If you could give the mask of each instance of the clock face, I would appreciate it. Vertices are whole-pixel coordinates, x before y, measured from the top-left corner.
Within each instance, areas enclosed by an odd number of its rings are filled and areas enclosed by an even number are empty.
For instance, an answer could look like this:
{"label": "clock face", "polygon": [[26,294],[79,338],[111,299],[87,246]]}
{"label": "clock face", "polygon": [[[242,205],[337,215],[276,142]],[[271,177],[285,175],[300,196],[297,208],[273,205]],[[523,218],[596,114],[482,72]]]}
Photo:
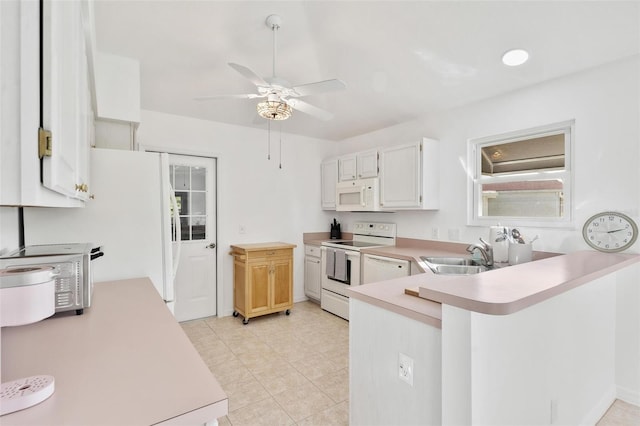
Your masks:
{"label": "clock face", "polygon": [[592,247],[597,250],[605,252],[618,252],[627,249],[636,241],[638,234],[638,230],[637,226],[633,220],[624,214],[616,212],[603,212],[593,216],[586,221],[583,228],[583,236],[586,242]]}

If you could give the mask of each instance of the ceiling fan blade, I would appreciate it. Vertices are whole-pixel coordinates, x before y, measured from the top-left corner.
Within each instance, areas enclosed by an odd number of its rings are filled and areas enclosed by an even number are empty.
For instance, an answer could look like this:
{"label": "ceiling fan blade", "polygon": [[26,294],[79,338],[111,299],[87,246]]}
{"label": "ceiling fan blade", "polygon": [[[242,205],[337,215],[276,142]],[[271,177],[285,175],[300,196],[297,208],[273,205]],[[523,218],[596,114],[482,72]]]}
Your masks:
{"label": "ceiling fan blade", "polygon": [[285,102],[293,108],[299,111],[325,121],[331,120],[334,116],[333,114],[327,111],[310,104],[301,100],[297,99],[287,99]]}
{"label": "ceiling fan blade", "polygon": [[254,72],[248,68],[244,66],[231,62],[227,64],[234,69],[243,76],[250,81],[255,85],[259,87],[264,86],[262,87],[267,87],[270,85]]}
{"label": "ceiling fan blade", "polygon": [[211,100],[218,99],[252,99],[266,96],[267,95],[253,94],[220,94],[222,95],[217,95],[205,96],[195,97],[194,100],[201,101]]}
{"label": "ceiling fan blade", "polygon": [[332,80],[327,80],[293,87],[293,90],[296,92],[298,96],[303,96],[319,94],[334,91],[342,90],[346,89],[346,84],[338,79],[330,79]]}

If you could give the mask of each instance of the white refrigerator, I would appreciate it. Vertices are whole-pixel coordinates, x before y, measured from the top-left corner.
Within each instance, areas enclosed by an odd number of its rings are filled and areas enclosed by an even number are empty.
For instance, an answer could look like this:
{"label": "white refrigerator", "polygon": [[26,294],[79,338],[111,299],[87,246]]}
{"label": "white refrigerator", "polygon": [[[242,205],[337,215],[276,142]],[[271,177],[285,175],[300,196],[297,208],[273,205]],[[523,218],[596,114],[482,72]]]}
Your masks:
{"label": "white refrigerator", "polygon": [[171,233],[179,235],[179,221],[172,227],[171,200],[173,193],[169,184],[169,167],[167,154],[94,148],[91,152],[89,192],[93,198],[86,202],[84,208],[24,208],[25,245],[60,243],[89,242],[101,245],[105,255],[92,265],[95,282],[141,277],[149,277],[173,313],[174,297],[173,280],[179,257],[179,242],[172,243]]}

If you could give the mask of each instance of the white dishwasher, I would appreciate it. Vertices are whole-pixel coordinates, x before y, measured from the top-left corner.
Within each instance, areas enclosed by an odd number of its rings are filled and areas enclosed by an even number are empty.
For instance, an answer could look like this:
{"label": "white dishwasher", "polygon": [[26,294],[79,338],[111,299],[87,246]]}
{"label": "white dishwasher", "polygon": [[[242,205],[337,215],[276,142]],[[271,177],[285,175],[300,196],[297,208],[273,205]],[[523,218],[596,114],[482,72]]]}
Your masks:
{"label": "white dishwasher", "polygon": [[392,258],[368,254],[364,254],[362,262],[362,284],[364,284],[392,279],[411,275],[410,274],[410,261]]}

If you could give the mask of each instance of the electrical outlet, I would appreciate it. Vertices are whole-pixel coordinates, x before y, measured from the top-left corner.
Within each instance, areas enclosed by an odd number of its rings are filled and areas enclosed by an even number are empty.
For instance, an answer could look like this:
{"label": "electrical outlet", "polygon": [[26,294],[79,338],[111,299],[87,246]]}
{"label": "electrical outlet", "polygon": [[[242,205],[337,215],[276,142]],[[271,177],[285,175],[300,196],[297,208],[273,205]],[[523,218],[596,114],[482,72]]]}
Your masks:
{"label": "electrical outlet", "polygon": [[239,228],[239,234],[245,234],[246,232],[246,226],[244,225],[240,225]]}
{"label": "electrical outlet", "polygon": [[407,383],[411,386],[413,385],[414,360],[408,356],[402,353],[399,353],[399,362],[398,364],[399,378]]}
{"label": "electrical outlet", "polygon": [[460,239],[460,230],[457,228],[450,228],[448,231],[448,237],[450,241],[459,241]]}
{"label": "electrical outlet", "polygon": [[433,227],[431,231],[431,237],[434,241],[435,240],[439,239],[439,229],[437,227]]}

